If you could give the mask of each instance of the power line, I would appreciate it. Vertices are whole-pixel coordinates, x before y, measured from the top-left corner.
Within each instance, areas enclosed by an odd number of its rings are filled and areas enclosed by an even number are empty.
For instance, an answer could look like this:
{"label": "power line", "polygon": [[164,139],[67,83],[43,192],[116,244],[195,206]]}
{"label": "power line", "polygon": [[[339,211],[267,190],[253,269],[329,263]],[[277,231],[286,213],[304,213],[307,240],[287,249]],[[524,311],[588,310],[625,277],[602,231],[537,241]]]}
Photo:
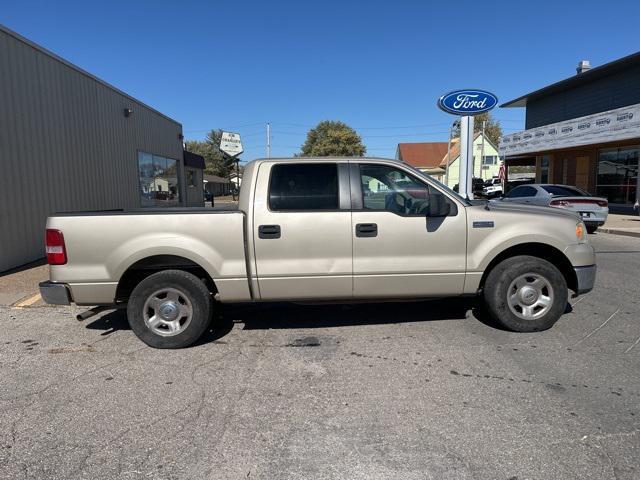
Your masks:
{"label": "power line", "polygon": [[[439,123],[425,124],[404,125],[388,126],[354,126],[350,128],[358,130],[388,130],[401,129],[422,128],[426,128],[440,126],[448,126],[450,122],[437,122]],[[318,125],[301,124],[297,123],[275,122],[270,122],[271,125],[288,126],[304,128],[308,129],[313,128]],[[266,125],[267,122],[256,122],[239,125],[220,127],[222,129],[226,130],[237,129],[259,125]],[[184,132],[188,133],[207,132],[213,129],[209,128],[208,129],[190,130]]]}
{"label": "power line", "polygon": [[[439,135],[448,133],[448,131],[441,131],[437,132],[421,132],[400,134],[378,135],[362,135],[362,138],[390,138],[401,137],[424,136]],[[293,132],[277,131],[273,131],[273,134],[288,135],[306,135],[306,132]]]}
{"label": "power line", "polygon": [[[451,122],[438,122],[440,123],[427,124],[413,125],[391,126],[371,126],[367,127],[355,126],[348,125],[352,128],[356,130],[390,130],[397,129],[420,128],[425,128],[439,126],[448,126]],[[272,122],[272,125],[291,126],[295,127],[308,128],[313,128],[318,125],[312,125],[292,123],[276,122]]]}
{"label": "power line", "polygon": [[255,122],[253,123],[249,123],[240,125],[230,126],[225,126],[218,128],[211,128],[195,130],[187,130],[183,133],[193,133],[208,132],[212,130],[230,130],[243,128],[260,125],[265,125],[267,122]]}

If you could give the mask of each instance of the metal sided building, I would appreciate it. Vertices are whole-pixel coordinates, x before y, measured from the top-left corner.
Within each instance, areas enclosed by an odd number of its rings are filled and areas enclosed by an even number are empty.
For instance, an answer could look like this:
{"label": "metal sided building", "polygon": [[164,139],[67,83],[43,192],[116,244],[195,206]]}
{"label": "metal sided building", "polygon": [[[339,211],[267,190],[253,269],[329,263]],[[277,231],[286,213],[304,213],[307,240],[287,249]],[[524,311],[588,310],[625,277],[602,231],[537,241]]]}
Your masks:
{"label": "metal sided building", "polygon": [[0,24],[0,272],[44,257],[44,233],[46,216],[56,212],[128,209],[149,206],[202,204],[201,179],[198,193],[187,200],[185,180],[185,175],[181,124],[157,111],[10,30]]}
{"label": "metal sided building", "polygon": [[506,166],[525,165],[536,165],[536,181],[542,183],[560,183],[574,185],[609,199],[610,207],[620,212],[632,212],[632,206],[640,194],[640,179],[638,173],[640,169],[640,51],[592,69],[586,60],[579,63],[575,75],[505,103],[502,108],[526,107],[526,130],[502,136],[499,153],[506,157]]}

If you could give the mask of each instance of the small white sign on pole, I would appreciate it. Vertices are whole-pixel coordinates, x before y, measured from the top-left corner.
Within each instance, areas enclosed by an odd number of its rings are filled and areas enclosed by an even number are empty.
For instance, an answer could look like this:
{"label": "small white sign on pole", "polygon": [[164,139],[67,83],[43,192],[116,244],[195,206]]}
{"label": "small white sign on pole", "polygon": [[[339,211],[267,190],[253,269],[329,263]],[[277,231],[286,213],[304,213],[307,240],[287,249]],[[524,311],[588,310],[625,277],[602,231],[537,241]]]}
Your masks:
{"label": "small white sign on pole", "polygon": [[230,157],[236,157],[243,153],[243,148],[240,136],[241,135],[237,133],[227,132],[222,132],[220,143],[219,147],[221,151]]}

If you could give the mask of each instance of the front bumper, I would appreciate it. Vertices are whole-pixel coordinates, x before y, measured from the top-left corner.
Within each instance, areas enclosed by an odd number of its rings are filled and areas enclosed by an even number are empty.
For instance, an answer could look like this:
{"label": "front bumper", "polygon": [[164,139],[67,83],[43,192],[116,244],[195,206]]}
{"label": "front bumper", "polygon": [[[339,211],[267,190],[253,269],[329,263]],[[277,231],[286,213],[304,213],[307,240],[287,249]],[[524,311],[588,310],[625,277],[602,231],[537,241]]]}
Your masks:
{"label": "front bumper", "polygon": [[586,293],[592,290],[595,284],[596,272],[597,269],[595,263],[594,265],[575,267],[574,268],[576,275],[577,283],[577,287],[576,294],[581,294]]}
{"label": "front bumper", "polygon": [[71,302],[71,298],[69,290],[66,284],[47,281],[39,283],[40,294],[44,301],[49,304],[60,305],[69,305]]}

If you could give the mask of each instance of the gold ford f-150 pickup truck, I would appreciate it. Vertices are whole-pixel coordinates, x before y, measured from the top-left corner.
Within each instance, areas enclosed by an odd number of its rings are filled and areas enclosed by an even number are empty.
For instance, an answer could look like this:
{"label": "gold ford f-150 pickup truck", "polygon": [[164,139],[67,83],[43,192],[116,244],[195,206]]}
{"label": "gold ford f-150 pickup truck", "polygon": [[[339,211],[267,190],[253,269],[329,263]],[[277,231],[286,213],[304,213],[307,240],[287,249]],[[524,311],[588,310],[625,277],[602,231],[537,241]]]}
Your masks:
{"label": "gold ford f-150 pickup truck", "polygon": [[208,209],[143,209],[127,212],[69,213],[50,217],[47,222],[46,245],[51,280],[39,286],[43,299],[51,304],[126,305],[129,322],[137,337],[156,348],[180,348],[194,343],[208,328],[217,302],[330,301],[401,299],[471,295],[479,295],[493,319],[508,329],[524,333],[550,328],[566,309],[569,289],[576,295],[592,290],[596,271],[594,250],[587,241],[585,224],[574,214],[555,208],[467,201],[438,182],[406,164],[394,160],[370,158],[257,159],[246,166],[237,211],[219,211]]}

